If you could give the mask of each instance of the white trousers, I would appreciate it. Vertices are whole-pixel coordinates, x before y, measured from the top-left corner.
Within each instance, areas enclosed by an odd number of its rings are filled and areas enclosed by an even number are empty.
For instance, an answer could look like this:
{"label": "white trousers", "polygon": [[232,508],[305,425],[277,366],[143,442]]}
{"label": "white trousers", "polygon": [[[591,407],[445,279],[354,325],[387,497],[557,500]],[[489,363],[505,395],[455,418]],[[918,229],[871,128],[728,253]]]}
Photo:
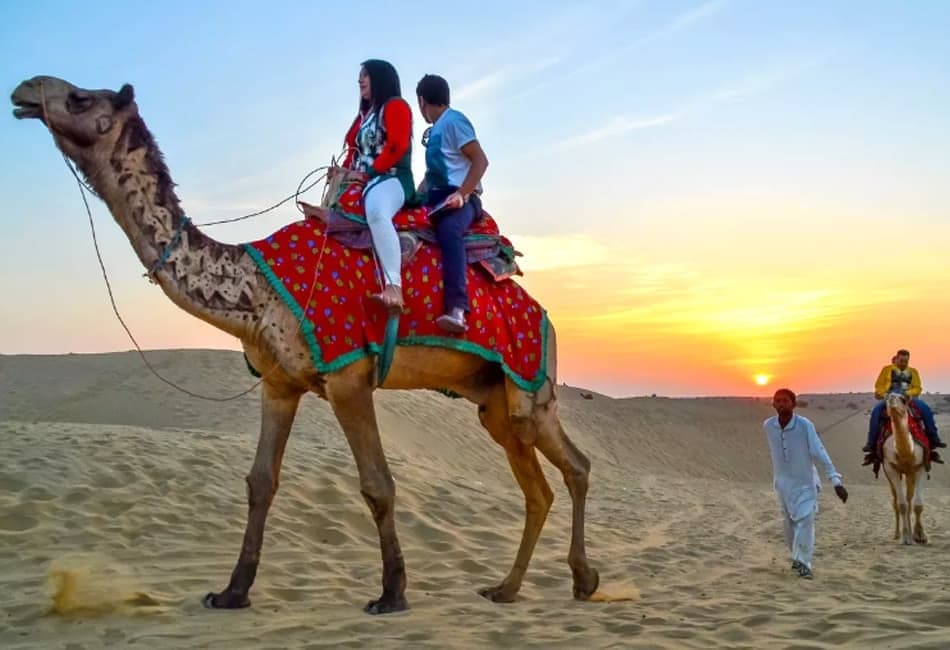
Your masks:
{"label": "white trousers", "polygon": [[405,201],[404,189],[398,179],[391,177],[378,177],[369,182],[364,189],[363,196],[365,213],[376,253],[381,267],[385,285],[394,285],[401,288],[401,249],[398,235],[393,224],[393,218],[402,207]]}
{"label": "white trousers", "polygon": [[783,507],[783,521],[786,540],[793,561],[797,561],[811,569],[815,543],[815,527],[817,508],[813,509],[808,515],[796,521],[792,519],[788,512]]}

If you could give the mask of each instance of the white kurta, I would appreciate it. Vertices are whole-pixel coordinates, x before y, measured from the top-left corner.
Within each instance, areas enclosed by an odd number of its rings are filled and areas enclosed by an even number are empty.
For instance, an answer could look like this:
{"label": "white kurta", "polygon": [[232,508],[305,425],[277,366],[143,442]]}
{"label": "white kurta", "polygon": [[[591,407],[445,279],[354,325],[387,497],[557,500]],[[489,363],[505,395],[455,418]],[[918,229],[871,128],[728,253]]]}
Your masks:
{"label": "white kurta", "polygon": [[763,425],[770,448],[774,477],[774,485],[783,513],[786,538],[793,559],[810,567],[814,548],[814,522],[817,511],[819,483],[815,463],[822,465],[829,480],[836,486],[842,484],[841,479],[821,441],[812,422],[803,416],[794,415],[786,427],[782,429],[776,416],[767,419]]}

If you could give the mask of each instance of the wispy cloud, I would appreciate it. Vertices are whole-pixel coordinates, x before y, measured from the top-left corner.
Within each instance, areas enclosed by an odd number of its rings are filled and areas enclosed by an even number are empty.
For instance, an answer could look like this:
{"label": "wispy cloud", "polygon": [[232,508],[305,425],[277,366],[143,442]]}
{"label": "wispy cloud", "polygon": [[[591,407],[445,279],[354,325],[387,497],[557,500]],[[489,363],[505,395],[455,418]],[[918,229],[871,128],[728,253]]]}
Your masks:
{"label": "wispy cloud", "polygon": [[[601,68],[663,37],[689,29],[699,22],[720,12],[729,4],[730,0],[710,0],[686,12],[676,15],[663,27],[647,33],[607,53],[588,61],[573,69],[558,75],[557,81],[561,83],[589,71]],[[511,100],[529,95],[551,84],[553,80],[548,79],[540,82],[513,95]]]}
{"label": "wispy cloud", "polygon": [[601,265],[611,258],[611,251],[604,243],[588,235],[582,234],[570,234],[568,235],[514,235],[512,239],[518,248],[531,251],[531,255],[519,260],[519,265],[527,272],[535,272],[555,270],[563,271],[569,269]]}
{"label": "wispy cloud", "polygon": [[669,113],[647,117],[616,116],[608,120],[606,125],[556,142],[549,148],[553,150],[561,150],[574,148],[580,146],[590,145],[614,137],[618,137],[636,131],[664,126],[672,123],[682,118],[686,113],[673,111]]}
{"label": "wispy cloud", "polygon": [[823,52],[775,65],[770,68],[760,70],[735,81],[729,82],[710,92],[700,95],[668,112],[648,117],[620,115],[607,118],[604,126],[564,138],[553,143],[546,151],[564,150],[594,144],[609,138],[622,136],[637,131],[665,126],[707,109],[716,104],[739,102],[769,91],[790,79],[819,66],[830,58],[831,52]]}
{"label": "wispy cloud", "polygon": [[554,66],[561,60],[558,56],[548,56],[529,63],[517,64],[509,64],[465,84],[453,93],[453,100],[472,101],[480,99],[505,86]]}
{"label": "wispy cloud", "polygon": [[710,0],[693,9],[676,16],[661,33],[664,34],[670,34],[678,32],[688,28],[700,21],[718,13],[728,5],[729,0]]}
{"label": "wispy cloud", "polygon": [[756,72],[724,85],[709,95],[708,100],[712,102],[721,102],[728,103],[740,101],[768,91],[791,79],[820,66],[833,56],[831,52],[820,52],[815,54],[809,55],[787,62],[780,63]]}

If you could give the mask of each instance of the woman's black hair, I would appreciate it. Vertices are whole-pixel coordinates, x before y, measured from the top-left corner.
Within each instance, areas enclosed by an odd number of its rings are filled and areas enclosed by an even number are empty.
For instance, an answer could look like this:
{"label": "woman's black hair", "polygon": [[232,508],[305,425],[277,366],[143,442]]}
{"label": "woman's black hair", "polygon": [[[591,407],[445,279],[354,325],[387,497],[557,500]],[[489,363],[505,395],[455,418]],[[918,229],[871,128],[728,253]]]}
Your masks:
{"label": "woman's black hair", "polygon": [[401,97],[400,81],[396,70],[389,62],[376,59],[365,60],[362,64],[370,80],[370,88],[371,96],[370,100],[361,98],[360,105],[360,112],[364,113],[371,108],[374,112],[378,112],[386,102],[395,97]]}

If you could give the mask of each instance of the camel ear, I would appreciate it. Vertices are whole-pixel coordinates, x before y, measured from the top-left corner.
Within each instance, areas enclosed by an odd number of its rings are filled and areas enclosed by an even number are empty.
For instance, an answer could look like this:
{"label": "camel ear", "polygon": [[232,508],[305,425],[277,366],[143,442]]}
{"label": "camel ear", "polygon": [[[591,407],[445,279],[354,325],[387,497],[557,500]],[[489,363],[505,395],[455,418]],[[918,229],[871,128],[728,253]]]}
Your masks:
{"label": "camel ear", "polygon": [[134,99],[134,88],[129,84],[124,84],[112,100],[113,106],[115,110],[120,110],[131,104]]}

